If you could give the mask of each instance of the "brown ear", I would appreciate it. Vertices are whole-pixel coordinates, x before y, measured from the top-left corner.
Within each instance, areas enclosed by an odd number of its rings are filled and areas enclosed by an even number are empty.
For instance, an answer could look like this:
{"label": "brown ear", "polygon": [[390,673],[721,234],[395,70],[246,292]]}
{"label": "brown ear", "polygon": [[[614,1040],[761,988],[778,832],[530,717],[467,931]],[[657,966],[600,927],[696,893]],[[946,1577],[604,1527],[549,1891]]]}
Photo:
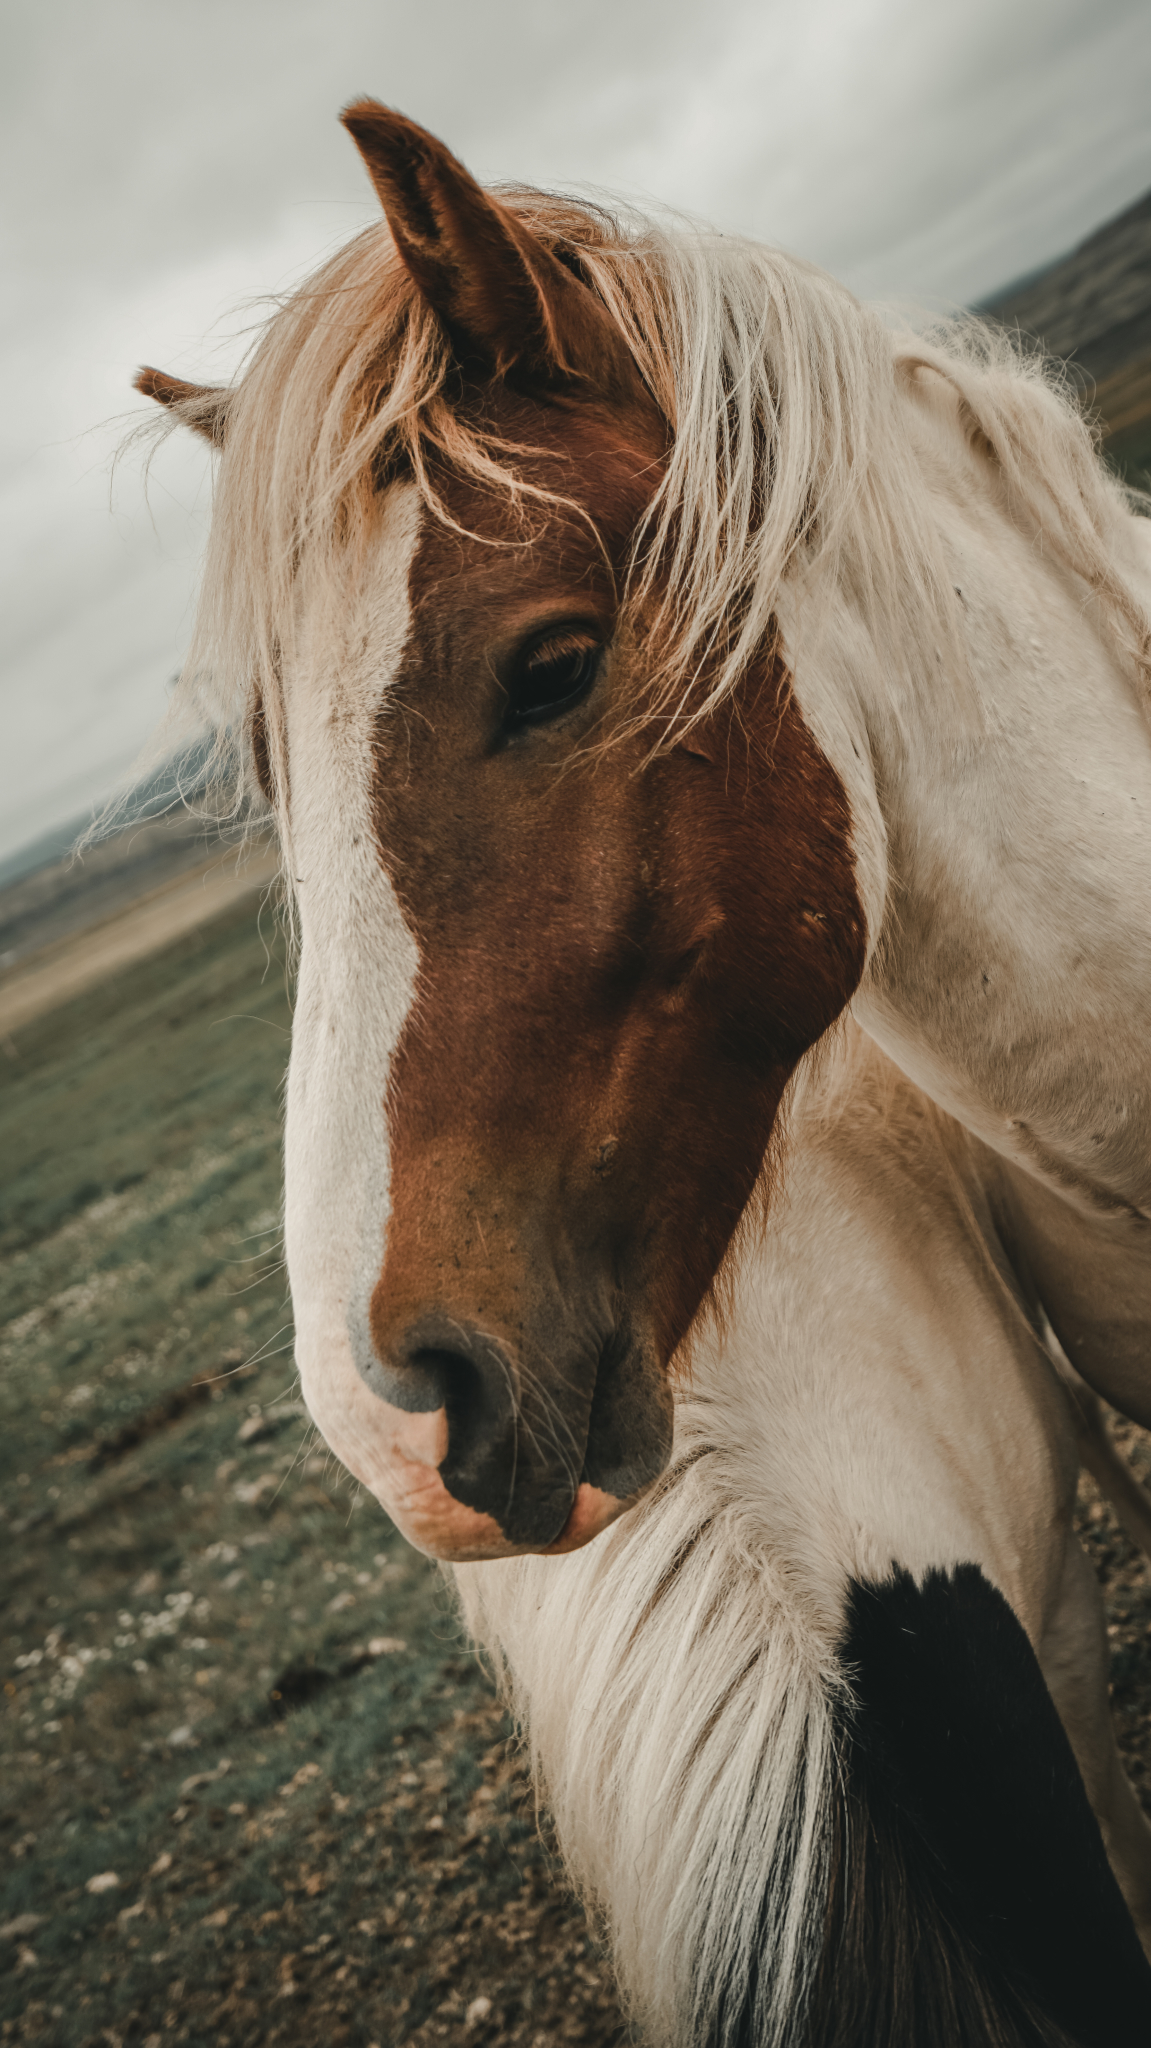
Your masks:
{"label": "brown ear", "polygon": [[603,396],[651,404],[629,350],[598,299],[506,208],[485,191],[442,143],[411,121],[369,98],[352,103],[340,116],[362,154],[403,261],[414,282],[446,324],[461,364],[477,363],[487,374],[510,375],[515,382],[562,388],[576,380]]}
{"label": "brown ear", "polygon": [[194,385],[149,366],[141,368],[133,382],[133,388],[141,394],[176,412],[184,423],[219,447],[224,445],[227,410],[231,395],[225,388]]}

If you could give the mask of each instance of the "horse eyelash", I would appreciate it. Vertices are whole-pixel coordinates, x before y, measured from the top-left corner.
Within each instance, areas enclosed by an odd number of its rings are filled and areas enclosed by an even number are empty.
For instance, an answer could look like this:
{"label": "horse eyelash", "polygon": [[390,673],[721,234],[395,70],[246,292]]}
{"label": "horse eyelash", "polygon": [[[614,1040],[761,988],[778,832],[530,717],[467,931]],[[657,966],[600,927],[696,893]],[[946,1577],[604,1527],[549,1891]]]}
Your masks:
{"label": "horse eyelash", "polygon": [[520,665],[525,673],[549,666],[568,657],[589,654],[599,650],[603,643],[591,630],[567,629],[532,646],[521,659]]}

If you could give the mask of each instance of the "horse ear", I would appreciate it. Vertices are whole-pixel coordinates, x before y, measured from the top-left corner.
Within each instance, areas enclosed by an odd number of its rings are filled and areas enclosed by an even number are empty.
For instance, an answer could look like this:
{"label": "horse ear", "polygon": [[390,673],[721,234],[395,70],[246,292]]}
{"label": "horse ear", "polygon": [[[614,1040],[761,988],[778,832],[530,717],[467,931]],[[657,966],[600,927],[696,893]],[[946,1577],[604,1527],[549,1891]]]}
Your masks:
{"label": "horse ear", "polygon": [[369,98],[352,103],[340,117],[361,152],[403,261],[417,287],[446,324],[461,364],[478,363],[487,374],[508,375],[516,382],[562,388],[578,381],[604,396],[651,403],[626,343],[598,300],[515,215],[484,190],[441,142],[411,121]]}
{"label": "horse ear", "polygon": [[133,388],[142,395],[155,400],[166,408],[173,410],[184,423],[219,447],[224,445],[227,412],[231,394],[224,388],[194,385],[149,366],[141,368],[133,382]]}

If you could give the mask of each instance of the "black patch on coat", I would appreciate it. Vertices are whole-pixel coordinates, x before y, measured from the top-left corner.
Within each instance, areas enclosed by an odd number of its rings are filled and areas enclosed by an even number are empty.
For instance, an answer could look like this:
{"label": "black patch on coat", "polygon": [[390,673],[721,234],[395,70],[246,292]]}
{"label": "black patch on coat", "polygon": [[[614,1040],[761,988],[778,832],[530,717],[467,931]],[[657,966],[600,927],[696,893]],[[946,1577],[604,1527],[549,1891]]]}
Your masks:
{"label": "black patch on coat", "polygon": [[[805,2016],[791,2038],[803,2048],[1147,2048],[1151,2041],[1151,1973],[1108,1861],[1074,1756],[1026,1635],[1005,1599],[973,1564],[929,1573],[921,1587],[902,1569],[884,1584],[851,1584],[841,1656],[853,1679],[856,1708],[842,1720],[823,1943]],[[764,2048],[756,2023],[755,1971],[746,1986],[726,1988],[708,2039],[712,2048]]]}

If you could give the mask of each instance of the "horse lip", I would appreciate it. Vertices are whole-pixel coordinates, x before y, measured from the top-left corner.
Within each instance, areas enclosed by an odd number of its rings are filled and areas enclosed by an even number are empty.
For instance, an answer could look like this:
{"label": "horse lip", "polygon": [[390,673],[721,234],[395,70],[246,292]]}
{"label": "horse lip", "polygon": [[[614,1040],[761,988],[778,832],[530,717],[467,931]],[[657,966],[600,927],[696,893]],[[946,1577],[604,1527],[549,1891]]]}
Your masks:
{"label": "horse lip", "polygon": [[423,1514],[403,1514],[395,1500],[381,1501],[408,1540],[425,1554],[441,1561],[456,1563],[490,1561],[526,1554],[557,1556],[575,1552],[596,1538],[633,1503],[610,1496],[584,1482],[580,1484],[560,1536],[546,1546],[518,1544],[506,1537],[494,1520],[458,1503],[440,1481],[433,1520],[427,1520]]}
{"label": "horse lip", "polygon": [[[511,1547],[495,1519],[454,1499],[436,1468],[421,1462],[418,1466],[408,1462],[407,1472],[397,1459],[393,1470],[401,1488],[396,1495],[389,1489],[375,1489],[377,1498],[411,1544],[428,1556],[453,1563],[507,1556]],[[446,1420],[441,1413],[443,1428],[446,1440]]]}
{"label": "horse lip", "polygon": [[447,1444],[448,1421],[444,1410],[413,1413],[382,1404],[394,1432],[389,1446],[388,1483],[377,1480],[372,1491],[411,1543],[426,1554],[450,1562],[487,1560],[519,1554],[559,1555],[583,1547],[620,1515],[629,1503],[583,1481],[577,1488],[561,1530],[550,1543],[518,1542],[507,1535],[495,1518],[458,1500],[448,1489],[438,1468]]}

